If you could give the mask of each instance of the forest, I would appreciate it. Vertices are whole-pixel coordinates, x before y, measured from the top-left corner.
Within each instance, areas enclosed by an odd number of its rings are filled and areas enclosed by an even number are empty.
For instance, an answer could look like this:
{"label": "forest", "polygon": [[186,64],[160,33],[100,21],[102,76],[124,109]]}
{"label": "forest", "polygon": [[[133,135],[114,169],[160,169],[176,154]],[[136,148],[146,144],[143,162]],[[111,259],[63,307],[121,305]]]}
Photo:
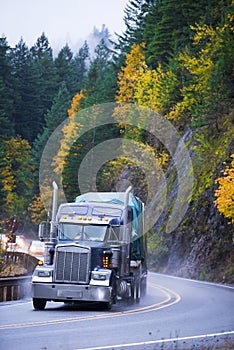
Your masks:
{"label": "forest", "polygon": [[[87,41],[73,53],[67,43],[55,56],[46,33],[42,33],[33,46],[29,48],[23,37],[15,47],[10,47],[5,36],[0,37],[0,226],[3,233],[6,221],[15,215],[19,223],[19,232],[37,237],[37,225],[48,217],[48,208],[51,203],[51,186],[54,174],[62,173],[62,185],[68,201],[72,201],[81,192],[77,180],[77,172],[85,156],[96,146],[105,141],[116,139],[132,140],[142,148],[142,158],[146,149],[164,171],[168,183],[166,205],[162,210],[158,220],[148,233],[149,257],[149,267],[154,270],[189,277],[229,283],[234,283],[233,239],[234,235],[234,112],[233,104],[234,78],[234,0],[201,0],[194,2],[187,0],[129,0],[124,12],[125,32],[113,39],[105,26],[93,33],[97,44],[94,50],[90,48]],[[144,107],[164,117],[175,129],[186,144],[192,161],[193,187],[189,196],[188,210],[177,227],[170,232],[166,229],[179,179],[169,150],[149,132],[126,117],[124,108],[127,104]],[[99,170],[95,180],[98,191],[113,191],[116,182],[129,181],[134,184],[134,193],[144,201],[147,197],[147,184],[145,170],[128,157],[107,160]],[[92,123],[92,113],[81,113],[111,103],[121,107],[115,112],[123,116],[114,123],[98,126],[85,132],[85,126]],[[49,160],[48,169],[43,183],[44,199],[39,184],[41,158],[52,135],[59,126],[60,137],[54,148],[55,156]],[[81,138],[73,139],[78,127]]]}

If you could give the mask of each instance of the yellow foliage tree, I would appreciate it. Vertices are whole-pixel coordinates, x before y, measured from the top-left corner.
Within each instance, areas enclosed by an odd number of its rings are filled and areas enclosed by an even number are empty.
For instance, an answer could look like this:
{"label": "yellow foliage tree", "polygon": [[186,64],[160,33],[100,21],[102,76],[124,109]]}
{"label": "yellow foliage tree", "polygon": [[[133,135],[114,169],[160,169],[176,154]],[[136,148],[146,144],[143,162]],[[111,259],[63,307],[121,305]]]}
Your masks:
{"label": "yellow foliage tree", "polygon": [[227,218],[232,220],[231,221],[234,225],[234,154],[230,155],[233,159],[231,163],[231,167],[227,166],[223,172],[224,176],[217,179],[217,182],[219,185],[218,189],[215,191],[215,195],[217,198],[215,202],[215,204],[220,212],[221,213]]}
{"label": "yellow foliage tree", "polygon": [[130,53],[126,55],[126,66],[121,68],[121,70],[118,76],[118,83],[119,89],[116,97],[116,101],[119,102],[133,103],[136,102],[135,99],[136,83],[144,73],[148,71],[148,68],[145,61],[145,56],[143,50],[145,43],[139,44],[141,45],[134,44]]}
{"label": "yellow foliage tree", "polygon": [[[114,116],[118,116],[118,120],[121,120],[121,132],[126,139],[131,139],[131,145],[134,146],[130,152],[130,145],[123,143],[122,150],[124,150],[123,159],[111,161],[110,165],[115,169],[120,169],[120,164],[132,167],[133,165],[143,169],[148,174],[157,177],[155,170],[160,162],[164,167],[168,161],[168,155],[155,147],[152,136],[144,134],[143,125],[148,125],[148,120],[149,116],[144,107],[148,107],[158,112],[162,112],[163,106],[159,99],[165,96],[166,92],[165,83],[163,83],[167,77],[160,65],[157,70],[151,70],[146,64],[144,51],[145,43],[138,45],[134,43],[130,52],[126,57],[126,65],[121,70],[118,76],[118,83],[119,89],[115,100],[120,104],[114,109]],[[132,104],[136,104],[143,107],[139,113],[140,109],[135,109]],[[151,163],[148,159],[155,160],[155,164]],[[139,128],[132,127],[138,123]],[[140,182],[139,177],[137,182]]]}
{"label": "yellow foliage tree", "polygon": [[31,202],[28,208],[31,218],[32,222],[35,224],[40,224],[44,219],[45,221],[47,217],[47,213],[45,209],[44,205],[42,201],[41,196],[35,196],[33,199],[32,204]]}
{"label": "yellow foliage tree", "polygon": [[[168,112],[168,108],[171,103],[170,101],[173,100],[172,95],[178,88],[179,82],[175,74],[169,70],[165,71],[160,64],[155,70],[151,70],[147,65],[145,59],[144,50],[145,44],[143,43],[139,45],[134,44],[130,53],[126,57],[126,66],[122,68],[118,76],[118,83],[119,89],[116,98],[117,102],[135,103],[142,106],[148,107],[159,113],[164,113]],[[122,108],[122,113],[125,119],[126,108]]]}
{"label": "yellow foliage tree", "polygon": [[171,104],[170,100],[173,100],[171,96],[179,85],[178,79],[174,73],[169,70],[165,71],[160,64],[159,64],[156,70],[145,69],[145,73],[140,76],[136,83],[135,92],[135,99],[138,104],[148,107],[159,113],[166,113],[170,104]]}
{"label": "yellow foliage tree", "polygon": [[76,113],[78,113],[82,108],[82,101],[84,100],[85,96],[82,91],[80,93],[76,94],[73,98],[71,107],[68,111],[69,119],[69,123],[65,124],[62,130],[64,136],[61,142],[59,151],[55,158],[54,159],[55,172],[57,173],[61,172],[64,166],[64,162],[67,154],[69,153],[71,146],[71,142],[76,138],[77,132],[79,129],[83,127],[83,126],[76,118]]}
{"label": "yellow foliage tree", "polygon": [[1,170],[3,190],[6,194],[4,201],[4,205],[1,209],[5,216],[11,216],[17,214],[20,219],[26,216],[27,211],[27,207],[28,203],[31,198],[31,192],[33,187],[33,183],[32,174],[34,170],[31,154],[31,147],[27,140],[22,139],[18,136],[5,141],[4,143],[6,164]]}
{"label": "yellow foliage tree", "polygon": [[204,116],[207,124],[208,115],[211,122],[217,122],[219,116],[223,116],[222,100],[225,93],[222,77],[224,67],[222,67],[224,61],[226,65],[231,56],[232,57],[230,48],[234,41],[227,41],[232,37],[234,30],[233,22],[234,18],[230,13],[227,17],[226,23],[222,26],[214,28],[205,24],[201,25],[191,26],[191,28],[194,32],[193,45],[195,49],[192,53],[187,47],[179,56],[179,60],[183,74],[183,85],[181,89],[181,93],[182,97],[181,101],[177,102],[168,114],[168,118],[177,121],[183,119],[190,120],[191,116],[194,123],[199,125],[203,123]]}

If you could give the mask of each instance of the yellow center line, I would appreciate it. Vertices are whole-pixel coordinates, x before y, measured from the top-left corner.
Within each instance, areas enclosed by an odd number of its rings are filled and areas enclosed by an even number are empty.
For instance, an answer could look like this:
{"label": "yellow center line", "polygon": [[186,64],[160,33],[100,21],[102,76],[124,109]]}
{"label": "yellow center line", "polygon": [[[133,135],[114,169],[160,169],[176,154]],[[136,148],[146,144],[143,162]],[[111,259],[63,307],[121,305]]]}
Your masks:
{"label": "yellow center line", "polygon": [[22,323],[5,325],[0,326],[0,330],[7,329],[11,329],[28,327],[43,326],[48,325],[65,323],[78,322],[92,320],[103,319],[112,317],[132,315],[138,313],[143,313],[150,312],[162,309],[173,305],[179,302],[181,298],[179,294],[169,289],[159,285],[149,283],[150,287],[161,291],[165,296],[165,297],[162,301],[146,306],[131,310],[128,310],[119,312],[115,312],[107,314],[104,313],[95,315],[75,317],[71,318],[64,318],[56,320],[39,321],[33,322]]}

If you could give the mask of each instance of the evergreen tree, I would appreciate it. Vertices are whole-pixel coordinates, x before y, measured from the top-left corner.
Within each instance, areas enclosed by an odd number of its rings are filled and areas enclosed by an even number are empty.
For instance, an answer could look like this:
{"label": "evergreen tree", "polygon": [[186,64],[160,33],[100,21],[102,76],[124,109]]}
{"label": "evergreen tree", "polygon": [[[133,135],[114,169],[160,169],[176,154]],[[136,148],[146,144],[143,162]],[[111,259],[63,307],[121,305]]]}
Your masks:
{"label": "evergreen tree", "polygon": [[[39,183],[38,182],[38,173],[40,161],[45,145],[53,131],[68,117],[68,111],[71,102],[70,95],[66,86],[65,82],[63,82],[58,92],[56,97],[54,98],[53,103],[51,108],[48,112],[45,117],[45,126],[42,133],[38,135],[35,141],[33,146],[32,153],[34,157],[35,170],[34,174],[35,180],[35,184]],[[38,189],[35,185],[35,193],[38,193]]]}
{"label": "evergreen tree", "polygon": [[49,44],[48,38],[46,36],[44,32],[43,32],[40,37],[39,37],[34,45],[31,49],[31,51],[33,58],[43,59],[45,53],[49,53],[47,54],[52,57],[52,50]]}
{"label": "evergreen tree", "polygon": [[143,35],[144,27],[142,19],[143,21],[143,11],[145,8],[145,0],[131,0],[127,5],[124,11],[125,15],[124,17],[124,21],[126,28],[126,29],[123,35],[118,35],[118,45],[120,45],[116,47],[122,48],[120,49],[126,53],[127,53],[131,50],[131,46],[134,44],[141,44],[143,40]]}
{"label": "evergreen tree", "polygon": [[86,78],[90,61],[90,58],[89,47],[87,43],[87,41],[85,41],[83,45],[79,50],[73,61],[73,68],[75,72],[76,76],[77,84],[77,92],[80,92],[84,87],[85,78]]}
{"label": "evergreen tree", "polygon": [[19,42],[11,52],[11,63],[13,71],[14,83],[14,112],[13,116],[15,121],[15,131],[16,135],[21,135],[23,139],[27,139],[30,142],[32,142],[34,138],[32,131],[34,127],[34,122],[32,118],[34,114],[34,103],[36,99],[36,92],[34,86],[34,82],[32,74],[32,60],[30,52],[27,46],[21,37]]}
{"label": "evergreen tree", "polygon": [[14,135],[14,125],[13,114],[14,110],[13,101],[13,90],[12,69],[10,63],[10,48],[7,42],[6,36],[5,37],[0,38],[0,126],[1,124],[0,133],[0,139],[8,137]]}
{"label": "evergreen tree", "polygon": [[85,84],[85,88],[84,90],[87,97],[85,103],[86,107],[90,106],[94,104],[99,104],[101,103],[114,101],[114,97],[115,95],[117,78],[114,73],[113,69],[113,65],[111,63],[111,50],[107,47],[104,39],[101,39],[95,50],[95,57],[91,64]]}
{"label": "evergreen tree", "polygon": [[122,34],[117,34],[117,42],[113,43],[115,52],[113,56],[113,63],[117,73],[121,70],[121,67],[125,65],[125,58],[126,54],[130,52],[133,44],[140,44],[143,42],[144,26],[144,17],[146,13],[146,7],[147,5],[145,0],[131,0],[127,5],[124,11],[124,18],[123,18],[126,28],[125,32]]}
{"label": "evergreen tree", "polygon": [[[146,61],[153,67],[157,67],[158,62],[167,63],[170,57],[174,54],[176,54],[189,44],[191,33],[190,25],[192,25],[201,18],[204,13],[206,2],[205,0],[200,0],[197,2],[192,2],[189,0],[183,0],[179,2],[175,0],[166,0],[159,2],[154,0],[154,4],[151,10],[145,18],[146,23],[145,26],[144,38],[147,42],[146,55]],[[150,38],[150,40],[146,39]]]}
{"label": "evergreen tree", "polygon": [[58,77],[58,83],[59,85],[64,82],[66,85],[71,95],[71,98],[77,91],[77,79],[75,69],[74,70],[73,54],[71,50],[68,45],[67,43],[59,52],[57,57],[54,61]]}
{"label": "evergreen tree", "polygon": [[31,49],[33,61],[32,62],[32,74],[34,81],[34,91],[36,91],[36,94],[34,102],[34,109],[32,117],[33,128],[31,138],[35,141],[36,136],[41,132],[45,123],[44,117],[47,112],[51,107],[53,99],[58,89],[58,78],[52,55],[52,50],[49,45],[48,40],[43,33],[36,43]]}
{"label": "evergreen tree", "polygon": [[89,37],[88,39],[88,43],[90,50],[90,55],[92,60],[95,55],[95,50],[97,46],[98,45],[99,45],[101,41],[104,42],[105,46],[109,48],[111,48],[110,34],[108,29],[103,23],[101,30],[99,31],[95,26],[93,30],[93,31]]}

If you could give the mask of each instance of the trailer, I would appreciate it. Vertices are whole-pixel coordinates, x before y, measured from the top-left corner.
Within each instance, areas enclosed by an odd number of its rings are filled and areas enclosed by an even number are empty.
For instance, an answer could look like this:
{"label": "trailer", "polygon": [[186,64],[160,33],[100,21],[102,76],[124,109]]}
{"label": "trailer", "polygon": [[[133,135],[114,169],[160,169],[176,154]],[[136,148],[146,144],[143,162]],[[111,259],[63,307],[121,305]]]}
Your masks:
{"label": "trailer", "polygon": [[114,303],[126,298],[139,301],[146,292],[147,278],[147,259],[146,238],[144,234],[144,205],[142,201],[131,193],[131,186],[124,192],[91,192],[78,196],[73,203],[62,203],[57,210],[58,194],[58,186],[53,182],[54,191],[52,216],[50,227],[49,239],[46,239],[46,230],[47,224],[44,222],[39,225],[39,237],[45,244],[44,262],[39,262],[32,276],[32,295],[33,305],[36,310],[43,310],[46,306],[47,301],[80,303],[85,302],[99,302],[105,309],[110,309]]}

